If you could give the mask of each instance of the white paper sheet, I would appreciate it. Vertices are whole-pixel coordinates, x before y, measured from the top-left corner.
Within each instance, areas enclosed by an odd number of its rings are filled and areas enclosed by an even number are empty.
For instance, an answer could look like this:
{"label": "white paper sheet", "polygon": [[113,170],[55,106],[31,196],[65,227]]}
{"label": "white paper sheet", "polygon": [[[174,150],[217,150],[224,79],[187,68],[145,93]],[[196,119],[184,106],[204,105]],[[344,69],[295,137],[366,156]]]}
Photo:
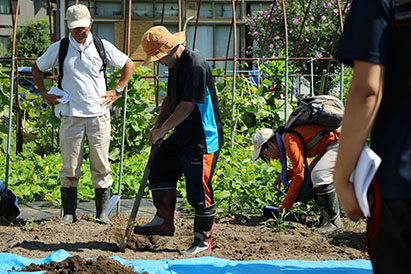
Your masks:
{"label": "white paper sheet", "polygon": [[368,189],[375,174],[381,162],[381,158],[371,149],[366,145],[365,145],[361,153],[355,169],[351,175],[351,180],[354,185],[355,194],[358,202],[363,213],[365,217],[370,217],[370,212],[367,194]]}

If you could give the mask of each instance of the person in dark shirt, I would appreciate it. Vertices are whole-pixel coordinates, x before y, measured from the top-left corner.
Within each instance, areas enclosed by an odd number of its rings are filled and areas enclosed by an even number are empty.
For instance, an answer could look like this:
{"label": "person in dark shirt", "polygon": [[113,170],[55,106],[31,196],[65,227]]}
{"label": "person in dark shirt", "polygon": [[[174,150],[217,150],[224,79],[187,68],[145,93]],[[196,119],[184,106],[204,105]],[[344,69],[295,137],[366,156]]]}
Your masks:
{"label": "person in dark shirt", "polygon": [[371,147],[382,159],[370,192],[371,216],[368,227],[369,251],[373,267],[375,273],[409,273],[408,261],[411,256],[411,124],[408,119],[411,115],[411,92],[409,66],[406,56],[410,46],[404,40],[411,35],[411,28],[408,26],[408,34],[404,34],[395,20],[394,0],[354,0],[344,26],[344,30],[335,55],[338,60],[353,67],[354,72],[348,94],[340,138],[340,142],[334,177],[335,187],[346,213],[353,219],[365,218],[355,197],[353,185],[349,179],[369,134],[371,133]]}
{"label": "person in dark shirt", "polygon": [[167,95],[162,103],[160,112],[153,128],[149,134],[148,141],[153,144],[162,139],[170,130],[175,129],[170,136],[162,142],[155,156],[149,179],[154,204],[157,210],[155,217],[149,224],[134,227],[135,234],[172,236],[174,232],[174,215],[176,199],[176,183],[184,173],[185,178],[188,202],[195,208],[194,227],[194,240],[190,248],[181,253],[189,255],[204,251],[211,251],[211,237],[216,209],[213,197],[212,179],[221,147],[223,143],[223,131],[211,69],[203,57],[181,45],[186,40],[183,32],[172,34],[163,26],[156,26],[149,29],[143,36],[142,45],[147,57],[143,65],[156,61],[169,68]]}

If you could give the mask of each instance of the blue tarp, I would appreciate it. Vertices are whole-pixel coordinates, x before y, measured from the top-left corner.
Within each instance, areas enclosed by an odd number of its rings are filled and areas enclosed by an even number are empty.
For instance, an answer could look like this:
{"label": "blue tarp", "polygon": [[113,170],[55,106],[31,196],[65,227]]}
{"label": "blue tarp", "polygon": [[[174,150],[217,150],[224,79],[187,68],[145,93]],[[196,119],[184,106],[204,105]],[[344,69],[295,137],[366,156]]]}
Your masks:
{"label": "blue tarp", "polygon": [[[133,266],[135,271],[141,273],[145,271],[151,274],[163,273],[170,274],[196,274],[201,273],[224,274],[234,273],[239,274],[261,273],[284,274],[327,274],[331,273],[336,274],[342,273],[359,274],[372,274],[372,269],[370,261],[366,260],[340,261],[315,261],[293,260],[264,260],[242,261],[236,261],[210,257],[203,257],[186,259],[170,260],[125,260],[117,256],[110,257],[120,262],[125,265]],[[54,261],[59,262],[71,256],[71,255],[64,250],[59,250],[42,259],[32,259],[9,253],[0,253],[0,273],[18,273],[10,271],[14,268],[17,271],[32,263],[38,264],[47,263]],[[45,271],[39,271],[37,272],[23,272],[26,273],[45,273]]]}

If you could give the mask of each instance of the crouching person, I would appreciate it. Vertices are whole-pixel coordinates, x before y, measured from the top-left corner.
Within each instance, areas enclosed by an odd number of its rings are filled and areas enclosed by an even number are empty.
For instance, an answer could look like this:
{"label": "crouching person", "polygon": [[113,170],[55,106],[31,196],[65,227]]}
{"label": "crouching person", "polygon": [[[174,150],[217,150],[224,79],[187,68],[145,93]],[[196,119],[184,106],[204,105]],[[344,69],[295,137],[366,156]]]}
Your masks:
{"label": "crouching person", "polygon": [[194,227],[194,239],[191,247],[181,254],[189,255],[204,251],[211,251],[211,237],[216,210],[213,197],[212,178],[223,141],[222,123],[220,117],[214,83],[210,68],[203,57],[182,46],[185,37],[183,32],[172,34],[163,26],[151,27],[142,37],[142,46],[147,56],[144,65],[150,62],[156,61],[168,67],[169,71],[167,94],[162,103],[160,112],[154,126],[149,135],[149,142],[153,144],[162,139],[170,130],[174,129],[173,133],[162,142],[153,160],[149,181],[154,204],[157,210],[156,214],[150,223],[133,228],[135,234],[172,236],[175,230],[174,223],[174,216],[176,200],[176,183],[184,173],[185,178],[188,202],[195,208]]}
{"label": "crouching person", "polygon": [[[315,230],[321,233],[328,233],[343,230],[343,224],[340,217],[339,202],[332,181],[334,168],[337,155],[339,132],[336,130],[331,132],[327,132],[321,140],[311,148],[306,146],[320,132],[325,130],[325,126],[314,124],[308,124],[293,128],[290,132],[275,131],[267,128],[257,131],[252,139],[254,150],[253,161],[259,158],[276,159],[280,159],[282,166],[282,171],[277,177],[274,183],[274,189],[280,191],[281,182],[288,189],[286,195],[278,209],[279,213],[291,209],[295,201],[306,202],[314,198],[321,208],[320,226]],[[287,155],[291,163],[293,169],[287,170]],[[308,158],[316,157],[310,165],[308,165]]]}

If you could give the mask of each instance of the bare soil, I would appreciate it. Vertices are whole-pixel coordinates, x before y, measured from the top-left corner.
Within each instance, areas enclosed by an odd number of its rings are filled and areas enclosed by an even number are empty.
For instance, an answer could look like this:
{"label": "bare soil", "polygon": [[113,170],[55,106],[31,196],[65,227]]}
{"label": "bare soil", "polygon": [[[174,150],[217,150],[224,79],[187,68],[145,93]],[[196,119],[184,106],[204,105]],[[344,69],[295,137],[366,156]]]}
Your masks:
{"label": "bare soil", "polygon": [[[76,223],[63,226],[58,224],[58,218],[39,220],[18,220],[11,223],[4,221],[0,223],[0,252],[12,253],[31,258],[42,258],[59,249],[64,249],[72,255],[78,255],[75,260],[71,262],[71,267],[87,267],[84,258],[98,258],[109,262],[104,269],[108,273],[131,273],[125,268],[119,272],[115,270],[109,271],[111,266],[118,267],[110,262],[109,256],[118,256],[127,260],[145,259],[149,260],[172,259],[182,259],[188,257],[180,255],[180,251],[184,250],[190,246],[193,236],[193,218],[176,217],[176,232],[173,237],[143,236],[132,234],[124,253],[119,251],[119,241],[124,234],[128,218],[123,216],[110,216],[113,226],[100,225],[87,215],[82,215]],[[368,255],[362,251],[365,235],[365,222],[354,223],[347,218],[343,218],[345,228],[343,232],[326,235],[315,232],[313,228],[303,224],[291,222],[285,222],[275,223],[273,219],[268,219],[262,216],[233,216],[216,219],[212,243],[213,248],[212,252],[196,254],[196,257],[210,256],[234,260],[282,260],[286,259],[305,260],[343,260],[368,259]],[[47,272],[50,273],[105,273],[91,267],[89,272]],[[141,224],[150,221],[138,219],[137,222]],[[51,268],[43,269],[51,271]]]}

